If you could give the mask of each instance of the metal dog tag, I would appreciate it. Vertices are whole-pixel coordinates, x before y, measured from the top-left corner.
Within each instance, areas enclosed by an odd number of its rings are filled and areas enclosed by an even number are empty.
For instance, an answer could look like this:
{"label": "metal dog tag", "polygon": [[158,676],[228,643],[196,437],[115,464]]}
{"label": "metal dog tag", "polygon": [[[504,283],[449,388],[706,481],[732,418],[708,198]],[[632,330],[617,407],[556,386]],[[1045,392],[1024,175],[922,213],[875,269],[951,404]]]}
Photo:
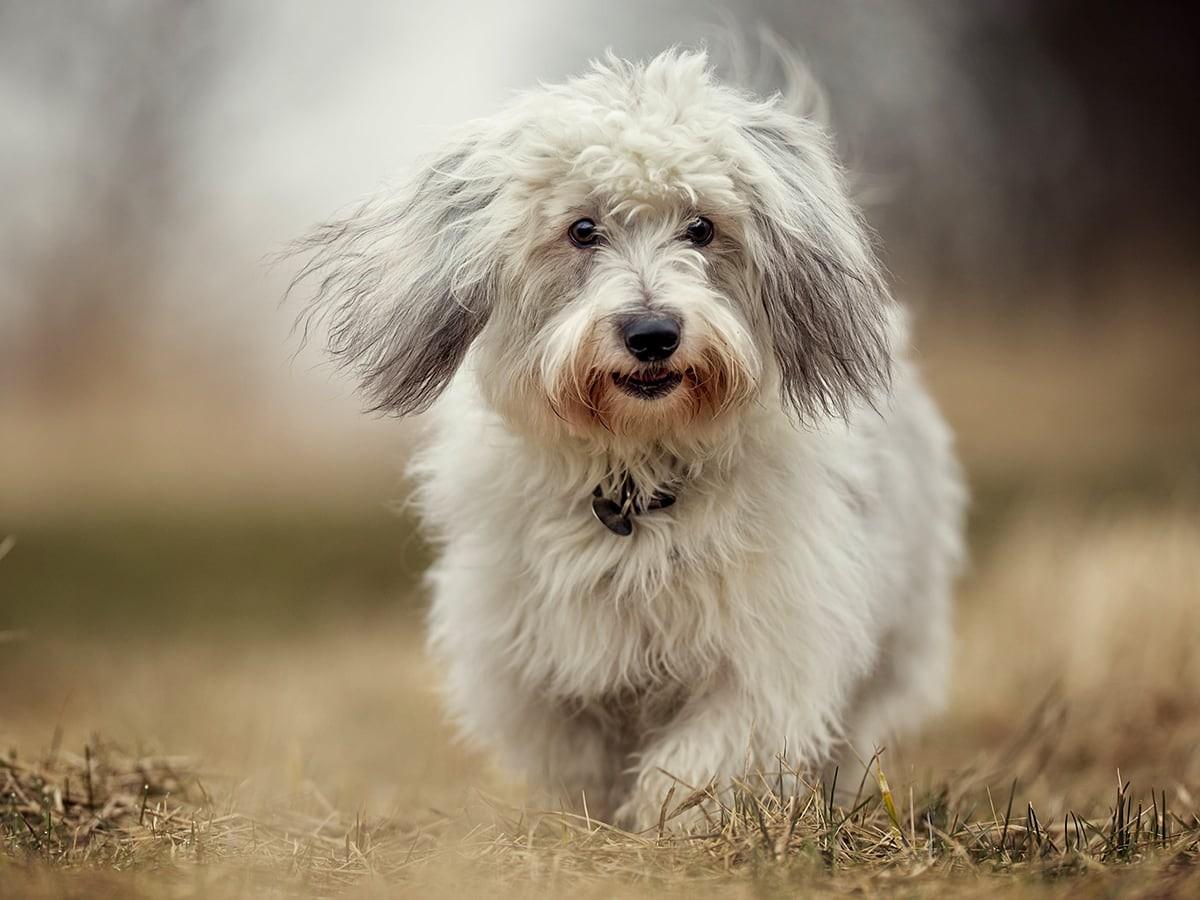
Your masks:
{"label": "metal dog tag", "polygon": [[592,500],[591,507],[596,519],[612,532],[620,536],[628,536],[632,534],[633,526],[630,517],[622,513],[622,508],[618,503],[604,496],[595,496]]}

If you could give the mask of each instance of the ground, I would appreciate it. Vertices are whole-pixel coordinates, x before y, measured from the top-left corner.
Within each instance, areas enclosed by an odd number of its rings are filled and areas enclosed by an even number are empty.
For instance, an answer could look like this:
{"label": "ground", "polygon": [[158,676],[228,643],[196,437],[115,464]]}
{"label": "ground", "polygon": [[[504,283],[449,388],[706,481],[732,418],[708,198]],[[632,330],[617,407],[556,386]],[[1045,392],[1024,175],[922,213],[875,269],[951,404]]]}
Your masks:
{"label": "ground", "polygon": [[[772,773],[747,773],[747,794],[698,834],[625,834],[559,811],[555,797],[535,795],[456,742],[437,701],[438,673],[422,652],[419,574],[429,557],[409,518],[386,509],[388,477],[360,477],[344,496],[245,502],[217,501],[62,502],[36,456],[0,458],[27,489],[13,492],[14,538],[0,554],[0,896],[284,896],[721,894],[763,896],[895,890],[909,896],[1011,894],[1196,896],[1200,885],[1200,477],[1200,422],[1193,320],[1165,328],[1119,317],[1063,344],[1062,330],[966,323],[924,331],[924,364],[958,431],[972,477],[971,566],[960,591],[951,706],[941,718],[882,753],[857,805],[830,806],[827,786],[757,802]],[[691,798],[682,787],[664,808],[664,820]]]}

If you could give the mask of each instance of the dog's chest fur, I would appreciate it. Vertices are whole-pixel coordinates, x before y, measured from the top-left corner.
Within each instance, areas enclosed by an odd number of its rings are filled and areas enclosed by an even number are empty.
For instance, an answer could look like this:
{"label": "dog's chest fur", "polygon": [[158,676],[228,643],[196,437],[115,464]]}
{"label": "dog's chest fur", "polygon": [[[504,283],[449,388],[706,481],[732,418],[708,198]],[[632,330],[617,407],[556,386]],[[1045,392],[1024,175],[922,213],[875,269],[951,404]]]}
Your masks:
{"label": "dog's chest fur", "polygon": [[634,533],[626,538],[610,532],[590,514],[590,492],[583,486],[533,497],[508,540],[515,564],[509,571],[514,606],[506,623],[526,677],[554,696],[595,701],[621,718],[635,695],[641,708],[654,707],[653,697],[676,693],[680,685],[698,685],[711,677],[723,659],[722,637],[729,624],[727,580],[735,573],[725,551],[734,511],[718,508],[711,483],[683,483],[676,504],[669,509],[645,512],[633,517]]}
{"label": "dog's chest fur", "polygon": [[674,489],[678,500],[672,507],[635,515],[633,536],[614,535],[593,517],[590,506],[599,471],[594,464],[535,447],[511,432],[466,391],[446,399],[430,445],[414,465],[425,515],[445,544],[432,576],[442,601],[462,605],[482,636],[480,652],[501,654],[517,677],[552,701],[622,706],[613,697],[673,695],[681,685],[692,691],[712,682],[729,659],[731,638],[744,632],[745,619],[777,602],[800,603],[801,597],[764,596],[764,571],[791,556],[780,545],[802,536],[795,525],[795,510],[803,508],[815,527],[829,527],[839,515],[858,515],[843,505],[824,516],[817,506],[820,480],[790,477],[805,455],[793,436],[783,441],[766,425],[755,430],[755,444],[694,469]]}

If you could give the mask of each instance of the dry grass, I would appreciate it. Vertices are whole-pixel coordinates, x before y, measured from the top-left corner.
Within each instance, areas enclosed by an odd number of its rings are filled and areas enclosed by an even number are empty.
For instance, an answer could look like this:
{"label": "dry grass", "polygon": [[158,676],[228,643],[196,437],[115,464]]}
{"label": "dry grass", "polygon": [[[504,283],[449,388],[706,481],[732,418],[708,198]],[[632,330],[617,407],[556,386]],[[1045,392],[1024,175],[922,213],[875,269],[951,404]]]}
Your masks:
{"label": "dry grass", "polygon": [[[1192,895],[1200,884],[1200,667],[1193,650],[1200,624],[1200,514],[1190,505],[1167,510],[1127,509],[1098,514],[1043,507],[1017,515],[980,559],[964,591],[955,695],[950,713],[921,739],[885,753],[874,771],[886,773],[889,790],[872,780],[849,809],[829,804],[827,785],[780,797],[772,772],[746,778],[746,789],[696,834],[676,834],[669,821],[692,800],[683,788],[664,806],[665,833],[631,835],[565,812],[503,780],[478,757],[454,745],[442,723],[413,618],[342,627],[297,641],[83,647],[71,643],[16,647],[4,670],[39,662],[52,677],[31,686],[5,723],[25,747],[61,716],[44,758],[14,757],[0,764],[3,877],[45,894],[115,885],[153,897],[180,891],[222,895],[378,893],[588,893],[714,892],[781,893],[801,886],[815,894],[902,888],[916,897],[941,891],[1090,893],[1102,886],[1149,896]],[[151,752],[127,755],[84,730],[94,724],[203,755],[192,763]]]}
{"label": "dry grass", "polygon": [[[156,871],[164,885],[196,878],[196,870],[222,871],[248,890],[276,889],[322,897],[355,888],[507,891],[520,896],[536,888],[552,893],[614,887],[700,890],[719,886],[800,887],[824,893],[903,886],[916,891],[989,880],[993,888],[1126,879],[1157,895],[1200,888],[1200,817],[1163,791],[1139,798],[1127,782],[1118,784],[1105,817],[1094,820],[1069,810],[1058,823],[1040,817],[1032,804],[1017,805],[1015,780],[1006,799],[989,795],[983,808],[948,783],[930,795],[896,797],[877,762],[874,783],[862,785],[849,810],[835,805],[820,784],[786,797],[777,790],[771,772],[748,778],[725,804],[706,791],[665,799],[659,829],[649,834],[628,834],[575,814],[512,809],[493,802],[481,822],[468,812],[415,824],[400,817],[371,820],[337,811],[314,790],[307,804],[252,817],[213,797],[198,776],[180,775],[186,761],[125,758],[105,747],[78,757],[57,751],[41,765],[9,760],[0,764],[5,802],[0,827],[6,852],[29,883],[45,877],[45,869]],[[670,820],[707,798],[718,805],[706,828],[676,834]]]}

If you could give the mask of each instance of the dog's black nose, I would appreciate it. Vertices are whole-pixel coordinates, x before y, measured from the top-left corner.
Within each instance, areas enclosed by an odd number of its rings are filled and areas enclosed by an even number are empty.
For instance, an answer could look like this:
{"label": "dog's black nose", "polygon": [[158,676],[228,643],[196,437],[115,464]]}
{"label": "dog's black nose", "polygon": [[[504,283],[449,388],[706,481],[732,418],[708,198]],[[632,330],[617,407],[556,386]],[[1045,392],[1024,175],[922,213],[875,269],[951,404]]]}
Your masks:
{"label": "dog's black nose", "polygon": [[680,334],[680,323],[673,317],[656,315],[639,317],[627,321],[622,328],[622,333],[626,347],[635,358],[642,362],[652,362],[664,360],[670,357],[679,346]]}

